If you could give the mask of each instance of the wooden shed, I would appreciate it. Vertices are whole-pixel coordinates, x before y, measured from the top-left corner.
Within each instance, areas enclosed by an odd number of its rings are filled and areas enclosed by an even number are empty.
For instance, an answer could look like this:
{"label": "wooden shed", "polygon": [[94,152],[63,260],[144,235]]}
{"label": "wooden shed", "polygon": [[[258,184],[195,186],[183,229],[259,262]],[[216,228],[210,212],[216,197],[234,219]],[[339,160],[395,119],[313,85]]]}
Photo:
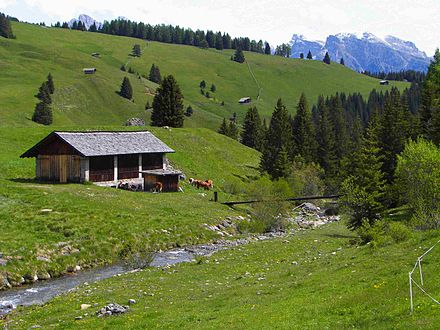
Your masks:
{"label": "wooden shed", "polygon": [[245,97],[241,98],[238,102],[240,104],[247,104],[251,102],[251,98],[249,97]]}
{"label": "wooden shed", "polygon": [[162,183],[162,188],[164,192],[177,192],[179,187],[178,185],[179,181],[179,178],[182,173],[178,171],[165,169],[157,169],[153,170],[145,170],[141,171],[144,179],[144,191],[151,191],[154,187],[156,182]]}
{"label": "wooden shed", "polygon": [[95,68],[84,68],[83,70],[84,74],[93,74],[98,70]]}
{"label": "wooden shed", "polygon": [[[86,181],[97,182],[116,181],[126,179],[142,178],[142,172],[149,170],[166,170],[165,154],[175,152],[150,132],[146,131],[124,132],[53,132],[23,154],[20,157],[36,157],[36,178],[41,181],[56,182],[82,182]],[[163,177],[158,174],[158,178]]]}

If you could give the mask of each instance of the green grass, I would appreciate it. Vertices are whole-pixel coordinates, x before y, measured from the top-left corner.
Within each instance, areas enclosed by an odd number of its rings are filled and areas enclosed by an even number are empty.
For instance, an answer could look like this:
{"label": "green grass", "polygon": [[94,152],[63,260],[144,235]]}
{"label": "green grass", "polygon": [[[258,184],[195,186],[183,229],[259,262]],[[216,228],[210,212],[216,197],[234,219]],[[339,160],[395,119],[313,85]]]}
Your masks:
{"label": "green grass", "polygon": [[[0,128],[0,161],[0,227],[2,231],[0,238],[0,250],[6,255],[21,256],[22,260],[13,261],[1,268],[0,272],[9,272],[20,275],[41,270],[49,270],[56,275],[61,273],[69,266],[77,264],[88,266],[112,262],[121,258],[131,251],[146,250],[151,251],[210,240],[217,237],[203,227],[202,223],[217,223],[226,216],[237,213],[218,203],[211,202],[212,192],[207,193],[196,189],[187,183],[182,183],[184,193],[169,193],[159,194],[137,193],[82,184],[42,184],[31,181],[35,176],[35,159],[20,159],[19,155],[48,134],[51,128]],[[207,129],[176,129],[168,130],[157,128],[151,130],[177,152],[169,156],[173,165],[182,170],[189,177],[214,180],[215,185],[221,190],[230,182],[242,183],[248,175],[256,175],[260,153],[224,136]],[[55,244],[62,241],[69,242],[73,247],[81,249],[79,253],[63,257]],[[48,263],[36,260],[37,253],[50,250],[52,262]],[[228,194],[220,192],[220,199],[228,198]],[[48,214],[40,211],[46,208],[53,209]],[[161,229],[167,229],[170,233],[164,234]]]}
{"label": "green grass", "polygon": [[[320,61],[309,61],[250,53],[245,53],[248,64],[238,64],[230,60],[232,50],[219,51],[211,49],[205,50],[194,47],[143,41],[136,39],[52,28],[43,28],[39,26],[13,22],[13,29],[18,39],[0,39],[0,102],[1,106],[0,125],[37,126],[30,120],[37,100],[34,96],[49,72],[53,75],[56,88],[53,107],[55,125],[121,125],[129,118],[134,116],[149,119],[150,113],[144,109],[147,100],[152,101],[156,85],[145,79],[120,71],[120,65],[125,64],[141,74],[147,74],[153,62],[160,67],[162,75],[173,74],[182,88],[186,105],[191,105],[195,111],[193,116],[184,123],[188,127],[205,127],[216,129],[223,117],[227,117],[236,112],[240,121],[249,106],[240,106],[237,102],[242,96],[251,96],[263,116],[269,117],[278,98],[282,96],[290,112],[294,112],[301,92],[305,92],[310,103],[315,103],[319,94],[328,95],[338,92],[359,92],[366,96],[372,89],[385,90],[392,86],[380,86],[378,80],[357,73],[336,63],[327,65]],[[125,75],[130,77],[134,92],[134,102],[129,101],[116,94]],[[203,78],[207,83],[207,91],[213,82],[218,89],[210,100],[200,94],[199,83]],[[139,58],[129,57],[134,43],[140,43],[144,54]],[[248,65],[252,70],[262,89],[260,100],[256,102],[258,88],[250,73]],[[83,67],[97,67],[97,73],[93,75],[83,75]],[[400,88],[407,87],[408,83],[392,82]],[[100,59],[90,56],[94,51],[102,54]],[[224,100],[225,106],[219,105]]]}
{"label": "green grass", "polygon": [[[56,298],[43,306],[22,308],[10,316],[9,328],[28,328],[33,325],[39,325],[44,328],[131,329],[157,328],[162,329],[178,328],[183,329],[344,329],[438,329],[438,315],[440,308],[419,292],[415,292],[415,315],[409,315],[408,274],[417,257],[438,240],[439,231],[417,233],[406,242],[373,249],[367,245],[360,247],[349,244],[354,235],[341,223],[335,223],[316,230],[301,232],[287,238],[254,243],[218,253],[200,263],[182,264],[168,268],[146,269],[138,273],[112,278],[82,287],[76,292]],[[440,254],[439,248],[426,258],[424,271],[426,287],[434,296],[438,296],[440,289],[436,276],[440,270],[437,260]],[[98,318],[94,315],[95,311],[110,302],[125,304],[133,297],[137,302],[127,314],[118,317]],[[98,305],[85,311],[79,311],[82,303]],[[89,314],[80,321],[75,321],[75,316]]]}

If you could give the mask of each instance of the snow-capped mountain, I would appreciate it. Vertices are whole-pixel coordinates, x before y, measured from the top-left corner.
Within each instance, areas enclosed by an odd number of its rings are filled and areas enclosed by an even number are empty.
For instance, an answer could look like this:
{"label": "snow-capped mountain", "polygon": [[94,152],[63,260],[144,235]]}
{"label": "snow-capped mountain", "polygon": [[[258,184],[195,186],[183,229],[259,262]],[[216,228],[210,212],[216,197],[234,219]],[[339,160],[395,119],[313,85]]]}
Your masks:
{"label": "snow-capped mountain", "polygon": [[81,21],[85,26],[87,30],[95,23],[95,24],[98,30],[102,25],[102,23],[97,21],[88,15],[82,14],[80,15],[79,15],[78,19],[74,18],[73,19],[69,21],[68,26],[71,27],[72,27],[73,23]]}
{"label": "snow-capped mountain", "polygon": [[298,58],[300,53],[307,54],[310,49],[314,59],[321,60],[327,51],[333,61],[339,62],[341,58],[344,58],[345,65],[357,71],[365,71],[376,72],[383,71],[387,72],[405,70],[410,70],[426,71],[430,62],[430,58],[423,52],[418,49],[413,42],[403,40],[393,36],[387,36],[382,39],[370,33],[366,32],[362,34],[342,33],[328,36],[325,42],[309,40],[302,36],[294,34],[290,42],[292,49],[291,57]]}

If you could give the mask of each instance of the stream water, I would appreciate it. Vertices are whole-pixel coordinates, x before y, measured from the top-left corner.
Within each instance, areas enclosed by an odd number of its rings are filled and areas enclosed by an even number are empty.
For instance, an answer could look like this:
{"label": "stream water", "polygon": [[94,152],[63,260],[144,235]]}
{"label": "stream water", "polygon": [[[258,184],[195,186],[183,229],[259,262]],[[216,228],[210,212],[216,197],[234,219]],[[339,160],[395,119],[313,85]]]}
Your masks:
{"label": "stream water", "polygon": [[[44,281],[38,281],[32,284],[14,288],[4,291],[0,291],[0,316],[4,315],[10,312],[18,306],[28,306],[38,304],[43,304],[51,299],[76,287],[86,282],[90,283],[108,278],[120,274],[127,273],[134,270],[133,269],[121,264],[112,265],[83,271]],[[194,260],[195,254],[204,255],[208,255],[202,251],[207,251],[201,246],[191,250],[185,249],[178,249],[156,253],[149,265],[153,267],[161,267]],[[210,245],[209,251],[212,253],[222,248],[221,246]]]}

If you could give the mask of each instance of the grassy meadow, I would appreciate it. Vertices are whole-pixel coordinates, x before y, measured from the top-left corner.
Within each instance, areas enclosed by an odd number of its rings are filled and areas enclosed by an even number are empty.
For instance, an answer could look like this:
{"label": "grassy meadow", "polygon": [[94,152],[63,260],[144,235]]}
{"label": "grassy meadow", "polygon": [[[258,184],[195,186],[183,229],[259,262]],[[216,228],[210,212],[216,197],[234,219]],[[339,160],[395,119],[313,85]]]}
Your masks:
{"label": "grassy meadow", "polygon": [[[0,126],[37,126],[30,120],[37,100],[34,96],[50,71],[53,75],[56,89],[53,100],[54,125],[122,125],[128,118],[139,117],[149,120],[151,110],[145,111],[147,99],[151,104],[157,85],[147,80],[120,70],[123,64],[142,75],[148,75],[152,63],[159,65],[162,75],[173,74],[181,87],[185,100],[185,105],[191,105],[195,111],[193,116],[184,122],[186,127],[206,127],[217,130],[223,117],[229,118],[235,111],[240,121],[249,106],[236,103],[242,96],[251,96],[263,116],[269,117],[272,112],[278,98],[282,97],[290,112],[294,112],[301,93],[305,93],[310,104],[315,103],[319,94],[328,95],[338,92],[359,92],[366,97],[372,89],[385,90],[392,86],[379,86],[379,80],[359,74],[337,63],[327,65],[322,62],[291,59],[246,52],[247,63],[239,64],[230,60],[233,50],[223,51],[145,41],[137,39],[40,26],[13,22],[12,26],[17,39],[0,39],[0,106]],[[129,76],[134,92],[134,102],[127,100],[117,94],[124,76]],[[217,89],[210,99],[200,94],[199,84],[202,79],[207,83],[206,92],[214,82]],[[129,56],[134,44],[141,44],[142,56],[138,58]],[[96,74],[86,76],[81,70],[87,67],[98,68]],[[408,87],[409,83],[393,82],[398,88]],[[97,51],[102,57],[96,58],[90,55]],[[260,91],[260,97],[257,103],[257,96]],[[250,69],[257,81],[251,76]]]}
{"label": "grassy meadow", "polygon": [[[64,272],[67,267],[79,264],[84,267],[113,262],[130,253],[141,250],[150,251],[211,240],[218,237],[203,228],[202,223],[218,223],[226,216],[236,213],[225,206],[211,201],[212,193],[198,190],[186,183],[182,183],[183,193],[156,194],[138,193],[94,186],[86,184],[41,184],[33,181],[35,174],[35,159],[19,159],[20,154],[47,135],[53,128],[0,128],[0,135],[5,138],[0,140],[0,226],[2,230],[0,237],[1,252],[5,255],[19,257],[0,269],[3,273],[7,272],[21,276],[47,270],[54,276]],[[209,129],[176,129],[168,130],[157,128],[151,130],[177,152],[168,156],[172,163],[189,177],[213,180],[220,190],[228,191],[228,184],[242,185],[249,175],[257,175],[259,153],[219,134],[213,134]],[[65,256],[55,245],[59,242],[67,242],[81,252]],[[36,260],[39,255],[52,255],[50,262]],[[228,198],[228,193],[221,193],[220,198]],[[50,208],[53,212],[41,212]]]}
{"label": "grassy meadow", "polygon": [[[409,312],[408,273],[418,256],[438,240],[438,232],[415,233],[409,241],[374,249],[367,245],[360,247],[349,243],[355,236],[341,223],[334,223],[316,230],[299,232],[286,238],[253,243],[217,253],[208,259],[202,258],[190,264],[181,264],[166,268],[149,268],[134,274],[125,275],[82,286],[76,292],[61,296],[44,305],[20,309],[12,314],[8,323],[9,329],[26,328],[37,325],[43,328],[82,329],[168,329],[172,328],[189,329],[353,329],[437,329],[440,307],[415,290],[415,312],[411,316]],[[432,293],[440,293],[440,286],[436,278],[440,268],[436,261],[440,255],[438,248],[424,262],[425,287]],[[126,304],[130,298],[137,300],[128,313],[120,316],[98,318],[93,313],[110,302]],[[80,311],[80,304],[91,304],[91,308]],[[81,321],[74,319],[82,315]]]}

